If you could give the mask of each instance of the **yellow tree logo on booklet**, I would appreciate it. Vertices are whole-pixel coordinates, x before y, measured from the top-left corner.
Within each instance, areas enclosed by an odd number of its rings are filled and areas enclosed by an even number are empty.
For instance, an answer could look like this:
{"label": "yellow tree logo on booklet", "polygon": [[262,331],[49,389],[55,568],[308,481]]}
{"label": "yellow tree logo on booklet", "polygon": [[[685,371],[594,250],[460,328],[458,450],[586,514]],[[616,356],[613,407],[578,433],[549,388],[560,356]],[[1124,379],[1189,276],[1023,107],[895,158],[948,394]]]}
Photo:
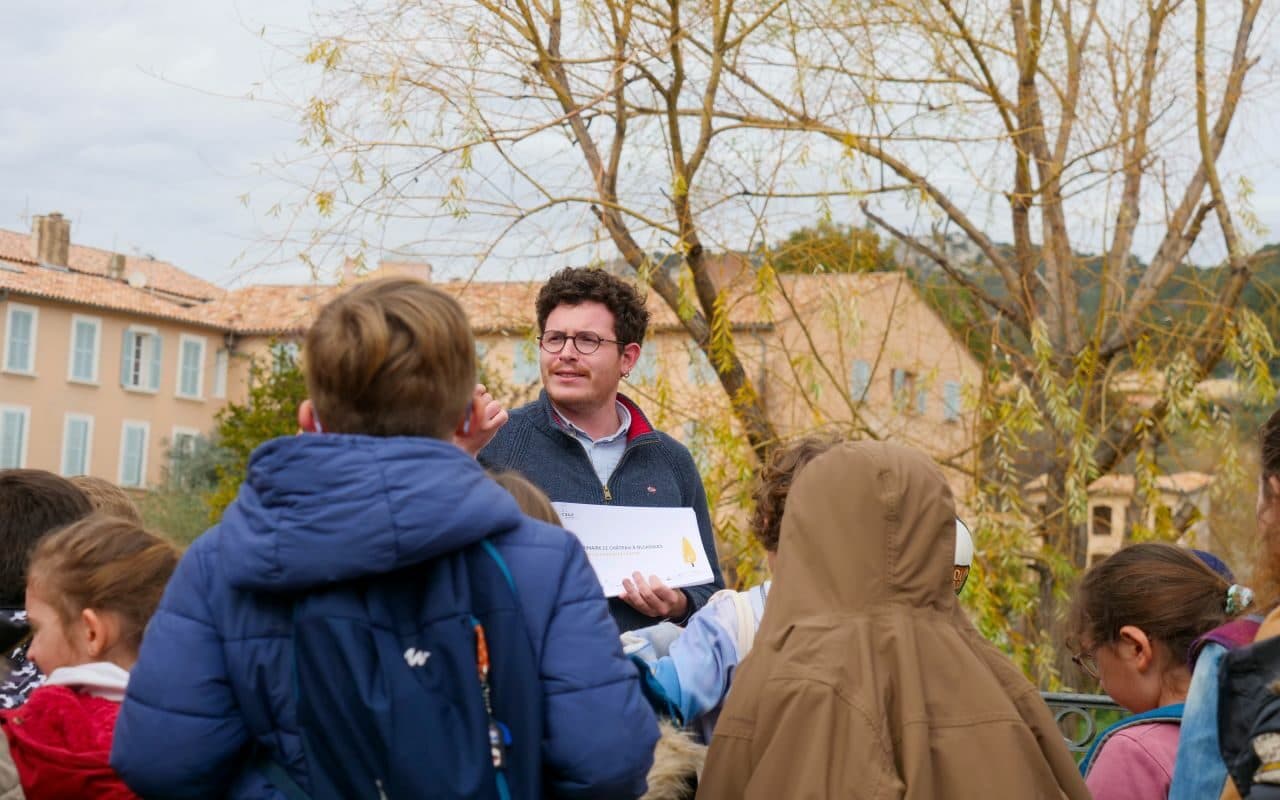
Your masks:
{"label": "yellow tree logo on booklet", "polygon": [[687,537],[682,537],[682,550],[683,560],[688,563],[691,567],[696,565],[697,561],[697,557],[695,549]]}

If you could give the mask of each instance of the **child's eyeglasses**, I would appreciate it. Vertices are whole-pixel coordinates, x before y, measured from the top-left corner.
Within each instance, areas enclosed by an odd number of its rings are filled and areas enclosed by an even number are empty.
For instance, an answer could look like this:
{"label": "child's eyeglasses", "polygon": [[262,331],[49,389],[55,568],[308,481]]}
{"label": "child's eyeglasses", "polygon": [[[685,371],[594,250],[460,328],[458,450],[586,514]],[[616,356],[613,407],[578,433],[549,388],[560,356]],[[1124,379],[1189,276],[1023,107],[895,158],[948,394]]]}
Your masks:
{"label": "child's eyeglasses", "polygon": [[1086,650],[1073,655],[1071,660],[1082,670],[1094,680],[1098,680],[1100,676],[1094,650]]}

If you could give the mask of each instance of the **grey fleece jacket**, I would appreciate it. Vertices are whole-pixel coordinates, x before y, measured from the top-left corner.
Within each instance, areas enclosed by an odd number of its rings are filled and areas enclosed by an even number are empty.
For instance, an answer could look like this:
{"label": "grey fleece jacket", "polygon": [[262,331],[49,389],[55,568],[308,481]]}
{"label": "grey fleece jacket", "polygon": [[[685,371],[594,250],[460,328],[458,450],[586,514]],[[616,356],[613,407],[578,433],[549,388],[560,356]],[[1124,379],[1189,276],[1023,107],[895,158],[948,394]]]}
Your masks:
{"label": "grey fleece jacket", "polygon": [[[544,390],[535,401],[511,412],[509,421],[477,456],[487,468],[516,470],[542,489],[553,501],[655,507],[692,507],[696,515],[703,546],[712,563],[713,583],[683,588],[690,601],[682,623],[724,585],[718,562],[705,493],[698,471],[687,449],[668,435],[654,429],[635,403],[619,393],[618,398],[629,410],[632,419],[623,456],[606,484],[602,486],[582,445],[556,416]],[[621,632],[654,624],[657,620],[647,617],[615,597],[609,600],[610,611]]]}

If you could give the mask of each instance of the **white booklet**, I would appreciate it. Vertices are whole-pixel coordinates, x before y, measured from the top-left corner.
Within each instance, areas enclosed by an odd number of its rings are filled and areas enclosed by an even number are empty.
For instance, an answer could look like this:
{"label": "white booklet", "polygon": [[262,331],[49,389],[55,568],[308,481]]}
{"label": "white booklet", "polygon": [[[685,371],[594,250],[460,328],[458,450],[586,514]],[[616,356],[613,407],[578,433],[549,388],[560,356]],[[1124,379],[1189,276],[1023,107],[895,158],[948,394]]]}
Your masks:
{"label": "white booklet", "polygon": [[555,502],[554,506],[565,528],[578,536],[607,598],[619,596],[623,591],[622,581],[637,570],[647,577],[655,574],[669,587],[682,587],[710,583],[713,575],[710,563],[703,547],[695,513],[692,508],[636,507]]}

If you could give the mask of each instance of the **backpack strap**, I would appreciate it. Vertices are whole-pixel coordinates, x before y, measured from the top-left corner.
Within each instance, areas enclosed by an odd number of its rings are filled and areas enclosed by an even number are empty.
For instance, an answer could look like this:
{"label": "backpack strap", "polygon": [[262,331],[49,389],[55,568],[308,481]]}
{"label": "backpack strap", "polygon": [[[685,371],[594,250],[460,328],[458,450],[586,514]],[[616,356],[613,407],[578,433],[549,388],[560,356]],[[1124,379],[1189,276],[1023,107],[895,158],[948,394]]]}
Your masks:
{"label": "backpack strap", "polygon": [[739,658],[744,657],[753,647],[757,626],[755,620],[755,614],[751,604],[749,594],[745,592],[734,592],[733,599],[737,613]]}
{"label": "backpack strap", "polygon": [[518,602],[519,599],[515,582],[507,564],[495,546],[487,539],[480,540],[480,545],[496,564],[502,573],[513,595]]}
{"label": "backpack strap", "polygon": [[1079,766],[1082,776],[1087,776],[1099,751],[1114,734],[1128,727],[1144,724],[1162,722],[1180,724],[1183,716],[1184,703],[1177,703],[1164,706],[1127,717],[1113,724],[1104,730],[1095,740]]}
{"label": "backpack strap", "polygon": [[736,624],[735,641],[740,659],[745,656],[753,646],[757,626],[755,615],[748,592],[740,592],[730,589],[726,589],[718,592],[710,598],[726,597],[734,606]]}

